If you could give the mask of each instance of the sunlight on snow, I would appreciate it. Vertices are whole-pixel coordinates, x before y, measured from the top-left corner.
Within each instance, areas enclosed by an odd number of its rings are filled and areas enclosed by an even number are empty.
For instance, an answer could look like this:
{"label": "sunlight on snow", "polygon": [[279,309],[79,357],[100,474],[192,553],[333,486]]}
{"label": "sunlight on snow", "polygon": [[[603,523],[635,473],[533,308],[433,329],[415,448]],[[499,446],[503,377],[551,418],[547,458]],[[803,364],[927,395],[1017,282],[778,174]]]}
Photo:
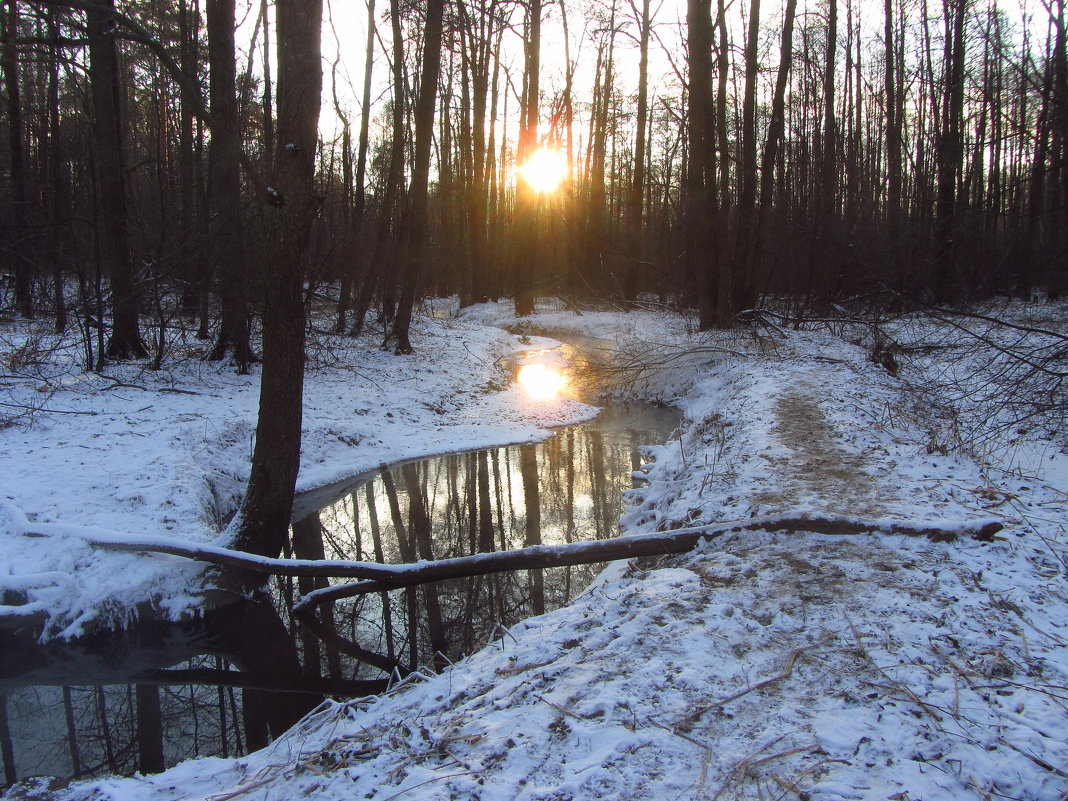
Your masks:
{"label": "sunlight on snow", "polygon": [[517,377],[518,383],[523,386],[531,397],[536,400],[551,400],[559,394],[565,383],[565,379],[563,375],[558,369],[538,363],[524,365],[520,368]]}

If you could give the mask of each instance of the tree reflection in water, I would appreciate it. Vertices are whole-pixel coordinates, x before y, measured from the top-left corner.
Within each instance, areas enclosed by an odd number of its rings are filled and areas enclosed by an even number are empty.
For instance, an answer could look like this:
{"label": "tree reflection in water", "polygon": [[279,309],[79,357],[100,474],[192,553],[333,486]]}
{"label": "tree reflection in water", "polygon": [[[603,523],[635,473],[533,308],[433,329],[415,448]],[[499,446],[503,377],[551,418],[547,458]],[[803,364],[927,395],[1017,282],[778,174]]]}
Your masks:
{"label": "tree reflection in water", "polygon": [[[342,695],[377,691],[378,683],[354,683],[352,679],[379,679],[423,665],[435,668],[479,648],[518,620],[563,605],[590,582],[600,566],[581,566],[476,577],[368,595],[320,609],[321,637],[288,618],[294,598],[328,584],[327,579],[276,579],[273,601],[253,599],[181,625],[146,620],[101,642],[96,651],[52,654],[31,639],[24,654],[8,644],[0,653],[0,737],[6,781],[38,772],[64,777],[155,769],[192,756],[238,754],[261,746],[317,702],[323,692]],[[346,490],[325,489],[334,502],[294,523],[288,555],[309,559],[338,558],[397,563],[613,536],[641,446],[662,443],[679,421],[677,412],[650,407],[608,409],[594,422],[564,430],[545,442],[440,457],[400,467]],[[23,686],[31,681],[52,686]]]}
{"label": "tree reflection in water", "polygon": [[[473,553],[614,537],[626,490],[634,485],[630,475],[642,463],[641,446],[662,443],[680,419],[675,411],[655,407],[625,408],[608,410],[594,423],[568,428],[547,441],[434,458],[384,472],[297,525],[319,528],[326,558],[362,559],[395,563],[466,556]],[[587,586],[602,566],[588,565],[473,577],[368,596],[338,603],[332,614],[342,636],[404,668],[426,665],[437,667],[483,646],[504,627],[562,605]],[[364,533],[371,533],[373,548],[368,550]],[[372,676],[365,666],[356,674]]]}

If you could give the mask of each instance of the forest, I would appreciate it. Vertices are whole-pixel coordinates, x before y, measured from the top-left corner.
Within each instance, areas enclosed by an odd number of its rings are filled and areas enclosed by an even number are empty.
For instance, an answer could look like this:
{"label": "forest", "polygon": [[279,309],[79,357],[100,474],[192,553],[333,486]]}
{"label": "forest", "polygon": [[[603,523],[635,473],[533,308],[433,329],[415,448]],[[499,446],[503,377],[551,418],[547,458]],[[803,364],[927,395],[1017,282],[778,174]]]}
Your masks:
{"label": "forest", "polygon": [[[358,332],[374,318],[387,346],[409,352],[411,308],[427,295],[458,294],[462,305],[508,296],[522,315],[540,294],[625,306],[646,301],[699,310],[701,328],[729,326],[765,298],[812,310],[843,302],[911,307],[1064,289],[1068,179],[1068,63],[1063,0],[1011,7],[991,0],[821,0],[808,6],[692,0],[683,8],[641,0],[406,2],[327,9],[325,25],[315,4],[272,4],[230,0],[6,1],[2,13],[2,213],[5,302],[19,313],[83,331],[86,367],[148,355],[160,366],[175,328],[202,339],[207,358],[232,357],[242,370],[257,357],[249,337],[276,291],[295,295],[284,315],[318,300],[333,304],[337,332]],[[539,147],[558,153],[564,163],[560,187],[545,192],[516,172]],[[295,260],[288,287],[272,261]]]}
{"label": "forest", "polygon": [[[0,751],[12,799],[41,751],[68,778],[139,771],[139,799],[299,796],[393,798],[433,783],[419,798],[704,798],[714,778],[737,797],[833,797],[834,783],[896,799],[1063,799],[1065,636],[1065,295],[1068,254],[1068,59],[1064,0],[368,0],[0,0],[0,665]],[[611,392],[529,397],[516,379],[523,360],[585,377]],[[669,420],[600,430],[590,402],[646,401]],[[175,762],[207,754],[240,758],[207,766]],[[63,799],[111,797],[84,783]],[[307,496],[341,486],[328,506],[311,506]],[[598,559],[644,558],[601,573]],[[156,623],[183,635],[162,647]]]}

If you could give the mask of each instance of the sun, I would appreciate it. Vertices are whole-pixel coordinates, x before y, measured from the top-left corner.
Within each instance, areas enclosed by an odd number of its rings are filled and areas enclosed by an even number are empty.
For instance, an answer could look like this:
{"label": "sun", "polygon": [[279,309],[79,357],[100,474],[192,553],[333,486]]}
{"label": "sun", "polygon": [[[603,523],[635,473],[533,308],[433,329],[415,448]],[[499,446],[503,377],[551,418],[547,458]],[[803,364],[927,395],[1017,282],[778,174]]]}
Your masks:
{"label": "sun", "polygon": [[520,369],[517,376],[518,383],[523,386],[533,400],[552,400],[559,394],[567,380],[558,369],[540,363],[524,364]]}
{"label": "sun", "polygon": [[522,178],[535,192],[546,193],[555,191],[567,176],[567,165],[566,160],[561,152],[549,148],[541,147],[533,152],[522,166],[518,168],[518,173]]}

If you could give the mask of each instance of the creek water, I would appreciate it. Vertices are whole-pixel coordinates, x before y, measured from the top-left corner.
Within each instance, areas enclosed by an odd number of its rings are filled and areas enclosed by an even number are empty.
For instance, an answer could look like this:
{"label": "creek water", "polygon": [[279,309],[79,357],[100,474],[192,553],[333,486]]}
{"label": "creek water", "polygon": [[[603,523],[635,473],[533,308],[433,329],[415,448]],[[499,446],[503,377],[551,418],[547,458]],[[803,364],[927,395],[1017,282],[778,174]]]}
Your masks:
{"label": "creek water", "polygon": [[[296,716],[324,694],[356,695],[376,689],[365,682],[385,679],[392,667],[401,673],[418,666],[438,667],[481,647],[519,620],[562,606],[586,587],[601,567],[592,565],[483,576],[364,596],[319,611],[319,624],[330,636],[315,636],[287,616],[293,599],[323,584],[323,580],[279,579],[268,592],[220,620],[200,620],[178,631],[126,632],[119,648],[111,640],[81,653],[36,654],[39,663],[24,682],[11,675],[11,656],[0,657],[0,721],[8,779],[33,775],[69,776],[129,772],[144,766],[144,750],[162,739],[166,765],[194,756],[237,754],[261,745],[286,719],[266,720],[258,711],[295,705]],[[651,406],[609,407],[590,423],[564,428],[543,442],[441,456],[406,464],[298,499],[300,518],[293,525],[292,555],[395,563],[615,536],[626,490],[634,486],[633,473],[644,460],[641,447],[662,443],[681,422],[676,410]],[[146,730],[146,720],[157,721],[161,731]],[[196,677],[209,683],[185,684]]]}

